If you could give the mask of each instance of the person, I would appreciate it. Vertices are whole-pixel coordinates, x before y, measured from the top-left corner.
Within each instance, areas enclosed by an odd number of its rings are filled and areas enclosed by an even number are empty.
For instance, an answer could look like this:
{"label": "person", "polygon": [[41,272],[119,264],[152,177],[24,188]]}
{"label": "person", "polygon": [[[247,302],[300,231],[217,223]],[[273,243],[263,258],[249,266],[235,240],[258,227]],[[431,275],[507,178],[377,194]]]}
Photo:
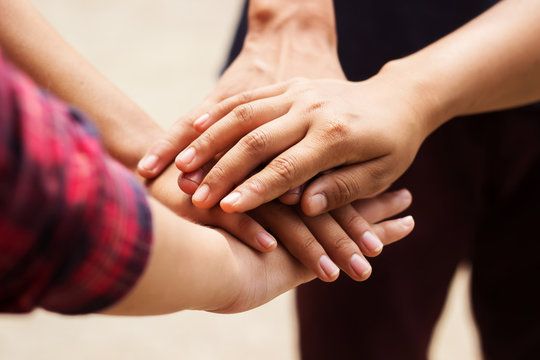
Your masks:
{"label": "person", "polygon": [[[122,94],[62,40],[60,36],[52,29],[28,1],[18,1],[3,0],[3,14],[8,14],[1,23],[0,36],[5,50],[16,63],[40,83],[46,86],[64,99],[86,112],[95,122],[103,137],[104,145],[112,155],[130,169],[134,169],[146,148],[156,140],[163,137],[163,132],[141,109]],[[365,257],[379,256],[384,245],[368,222],[360,216],[354,206],[347,205],[332,214],[324,214],[315,219],[308,218],[301,213],[278,203],[268,204],[269,210],[259,214],[227,214],[218,208],[200,210],[193,206],[188,197],[177,194],[176,180],[178,172],[172,165],[160,178],[149,184],[150,193],[178,214],[202,224],[220,227],[259,250],[271,251],[277,243],[271,233],[276,231],[273,227],[293,226],[296,230],[281,235],[280,241],[292,255],[313,271],[324,281],[334,281],[341,273],[338,265],[357,281],[367,280],[373,269]],[[406,216],[408,227],[412,229],[415,220]],[[408,201],[410,194],[404,191],[404,200]],[[261,225],[263,221],[269,231],[265,231]],[[194,130],[186,136],[197,135]]]}
{"label": "person", "polygon": [[[168,209],[147,195],[127,168],[132,168],[150,142],[162,131],[140,109],[100,75],[59,37],[26,1],[0,1],[0,44],[17,63],[57,94],[71,100],[98,119],[95,123],[105,136],[104,145],[115,159],[111,158],[103,147],[92,124],[78,111],[38,88],[32,81],[0,55],[0,122],[2,141],[0,152],[0,255],[0,312],[26,312],[38,307],[66,314],[101,312],[110,314],[141,315],[168,313],[185,309],[195,309],[227,313],[244,311],[263,304],[283,292],[313,278],[314,273],[301,266],[281,247],[263,248],[252,240],[265,231],[257,221],[263,222],[279,239],[313,239],[312,226],[304,223],[294,212],[282,212],[279,204],[261,207],[253,219],[246,216],[229,216],[218,209],[198,212],[176,188],[176,173],[148,185],[154,198],[164,199]],[[370,226],[384,243],[396,242],[412,231],[412,219],[381,221],[402,211],[411,203],[410,193],[404,191],[385,195],[375,200],[354,203],[354,211],[372,221]],[[199,226],[175,216],[171,210],[202,222],[206,221],[239,231],[245,242],[269,254],[262,254],[246,246],[228,234]],[[318,219],[318,226],[334,231],[318,234],[323,238],[340,237],[339,225],[326,216]]]}
{"label": "person", "polygon": [[[531,286],[538,294],[539,244],[534,222],[539,213],[540,193],[535,185],[540,178],[540,125],[537,106],[523,107],[540,100],[540,36],[540,5],[534,0],[434,2],[420,0],[404,3],[390,0],[382,3],[336,1],[338,36],[334,32],[332,1],[314,2],[292,1],[252,1],[248,10],[249,26],[242,22],[233,55],[239,55],[220,81],[227,83],[257,71],[276,81],[298,76],[305,77],[255,90],[248,82],[234,95],[218,85],[216,94],[186,119],[182,119],[147,154],[154,157],[153,169],[140,169],[143,175],[151,177],[180,152],[175,163],[185,173],[194,172],[219,153],[219,161],[206,169],[192,200],[197,207],[206,208],[218,204],[227,212],[240,213],[281,196],[285,203],[299,202],[306,215],[318,215],[357,199],[373,196],[392,186],[406,186],[418,190],[413,215],[422,226],[408,244],[388,250],[385,257],[374,261],[382,273],[360,289],[341,278],[334,286],[324,287],[314,282],[299,289],[298,297],[302,355],[307,359],[352,358],[361,346],[364,359],[425,359],[430,336],[443,305],[449,282],[458,263],[465,259],[471,263],[473,308],[481,335],[482,347],[487,358],[533,358],[539,351],[540,318],[535,305],[540,298],[531,295]],[[353,81],[346,81],[337,67],[337,40],[346,75]],[[201,135],[196,139],[186,139],[184,128],[196,129]],[[369,315],[351,309],[352,303],[372,310]],[[252,65],[237,69],[250,58]],[[520,249],[508,255],[509,246]],[[238,47],[247,31],[241,52]]]}

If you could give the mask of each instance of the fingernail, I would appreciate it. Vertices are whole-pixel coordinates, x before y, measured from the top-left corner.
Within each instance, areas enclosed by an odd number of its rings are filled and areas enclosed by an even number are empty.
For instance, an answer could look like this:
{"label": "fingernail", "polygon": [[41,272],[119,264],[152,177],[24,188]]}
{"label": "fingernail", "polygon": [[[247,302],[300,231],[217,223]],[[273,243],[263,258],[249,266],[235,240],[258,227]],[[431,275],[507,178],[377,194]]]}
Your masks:
{"label": "fingernail", "polygon": [[363,233],[362,238],[363,242],[367,249],[375,253],[379,253],[383,248],[383,244],[379,238],[376,235],[369,231],[367,231]]}
{"label": "fingernail", "polygon": [[326,255],[324,255],[320,257],[320,261],[319,262],[322,269],[326,275],[330,278],[334,278],[339,272],[340,271],[336,264]]}
{"label": "fingernail", "polygon": [[196,171],[191,173],[183,174],[183,178],[187,180],[191,181],[198,185],[202,182],[205,176],[203,170],[198,170]]}
{"label": "fingernail", "polygon": [[363,279],[369,277],[367,276],[371,273],[372,269],[369,263],[364,258],[357,254],[354,254],[351,258],[350,262],[351,266],[354,271],[359,277]]}
{"label": "fingernail", "polygon": [[193,124],[194,127],[202,127],[210,117],[210,114],[206,113],[205,113],[195,120]]}
{"label": "fingernail", "polygon": [[412,216],[408,216],[400,219],[400,223],[407,229],[413,226],[414,224],[414,219]]}
{"label": "fingernail", "polygon": [[412,197],[411,193],[407,190],[405,189],[401,189],[403,190],[398,191],[398,196],[401,198],[405,201],[407,201],[411,199]]}
{"label": "fingernail", "polygon": [[210,190],[209,186],[207,184],[203,184],[203,185],[199,187],[193,195],[192,197],[192,201],[197,202],[204,202],[208,197]]}
{"label": "fingernail", "polygon": [[192,162],[195,157],[196,153],[195,149],[193,147],[189,147],[189,148],[185,150],[178,155],[176,160],[186,165],[188,165]]}
{"label": "fingernail", "polygon": [[154,170],[156,166],[159,159],[160,158],[156,155],[152,154],[153,155],[148,155],[143,158],[138,164],[139,168],[149,171],[150,171]]}
{"label": "fingernail", "polygon": [[233,206],[241,197],[241,193],[239,192],[234,192],[232,193],[231,193],[224,198],[222,199],[221,203],[223,204],[227,204]]}
{"label": "fingernail", "polygon": [[260,232],[262,233],[257,234],[256,239],[263,248],[268,249],[269,249],[277,245],[277,242],[274,237],[269,234],[265,232]]}
{"label": "fingernail", "polygon": [[318,214],[325,211],[327,207],[327,201],[326,197],[322,194],[316,194],[309,199],[309,204],[312,213],[317,214]]}

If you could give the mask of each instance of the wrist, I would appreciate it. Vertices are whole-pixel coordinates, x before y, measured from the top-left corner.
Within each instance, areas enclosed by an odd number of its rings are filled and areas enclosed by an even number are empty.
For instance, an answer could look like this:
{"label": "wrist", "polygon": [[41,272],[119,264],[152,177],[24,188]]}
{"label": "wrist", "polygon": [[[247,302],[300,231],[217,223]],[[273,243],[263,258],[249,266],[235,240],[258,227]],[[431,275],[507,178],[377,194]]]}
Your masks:
{"label": "wrist", "polygon": [[[331,0],[322,0],[318,1],[304,0],[251,0],[248,14],[249,20],[247,41],[255,41],[261,39],[267,40],[278,35],[285,35],[291,40],[297,41],[309,46],[309,42],[315,45],[333,48],[337,47],[337,41],[333,3]],[[305,44],[304,40],[312,40]]]}
{"label": "wrist", "polygon": [[455,112],[456,107],[454,99],[447,93],[439,80],[427,71],[427,67],[412,57],[408,57],[402,59],[394,60],[389,62],[384,65],[376,76],[388,79],[398,91],[402,92],[402,97],[415,112],[418,123],[418,129],[424,138],[448,121],[459,114]]}

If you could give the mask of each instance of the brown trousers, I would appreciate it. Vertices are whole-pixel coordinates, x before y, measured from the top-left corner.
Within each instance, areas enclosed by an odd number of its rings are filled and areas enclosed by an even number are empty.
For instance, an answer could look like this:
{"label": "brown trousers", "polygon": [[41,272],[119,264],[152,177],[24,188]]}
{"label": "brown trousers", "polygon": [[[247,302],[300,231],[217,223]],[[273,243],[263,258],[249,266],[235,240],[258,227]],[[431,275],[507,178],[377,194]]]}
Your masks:
{"label": "brown trousers", "polygon": [[317,281],[302,286],[298,291],[297,304],[301,335],[301,348],[303,359],[425,359],[432,332],[443,307],[450,282],[459,263],[465,261],[473,267],[471,288],[473,309],[486,359],[540,359],[540,110],[520,109],[454,120],[436,132],[426,141],[413,165],[393,188],[409,188],[414,196],[413,206],[407,213],[414,215],[417,225],[413,234],[399,243],[386,248],[381,256],[373,261],[374,272],[371,279],[364,283],[355,283],[343,275],[336,283],[330,285]]}

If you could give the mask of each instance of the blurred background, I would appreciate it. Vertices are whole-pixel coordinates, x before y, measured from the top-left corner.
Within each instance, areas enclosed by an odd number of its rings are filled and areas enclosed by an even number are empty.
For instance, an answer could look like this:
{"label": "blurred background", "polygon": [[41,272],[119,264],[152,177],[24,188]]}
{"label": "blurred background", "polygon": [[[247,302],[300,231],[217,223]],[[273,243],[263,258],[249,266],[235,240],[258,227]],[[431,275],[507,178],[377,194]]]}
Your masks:
{"label": "blurred background", "polygon": [[[34,0],[35,4],[64,37],[101,71],[137,102],[165,127],[200,102],[210,90],[217,77],[227,51],[243,0],[130,0]],[[245,314],[227,315],[187,312],[169,316],[133,319],[98,316],[63,317],[41,311],[24,316],[0,316],[0,360],[45,359],[164,359],[298,359],[296,325],[294,311],[294,294],[290,292],[264,306]],[[445,310],[434,336],[430,351],[430,359],[480,359],[477,336],[471,317],[468,299],[469,270],[462,268],[456,274]]]}

